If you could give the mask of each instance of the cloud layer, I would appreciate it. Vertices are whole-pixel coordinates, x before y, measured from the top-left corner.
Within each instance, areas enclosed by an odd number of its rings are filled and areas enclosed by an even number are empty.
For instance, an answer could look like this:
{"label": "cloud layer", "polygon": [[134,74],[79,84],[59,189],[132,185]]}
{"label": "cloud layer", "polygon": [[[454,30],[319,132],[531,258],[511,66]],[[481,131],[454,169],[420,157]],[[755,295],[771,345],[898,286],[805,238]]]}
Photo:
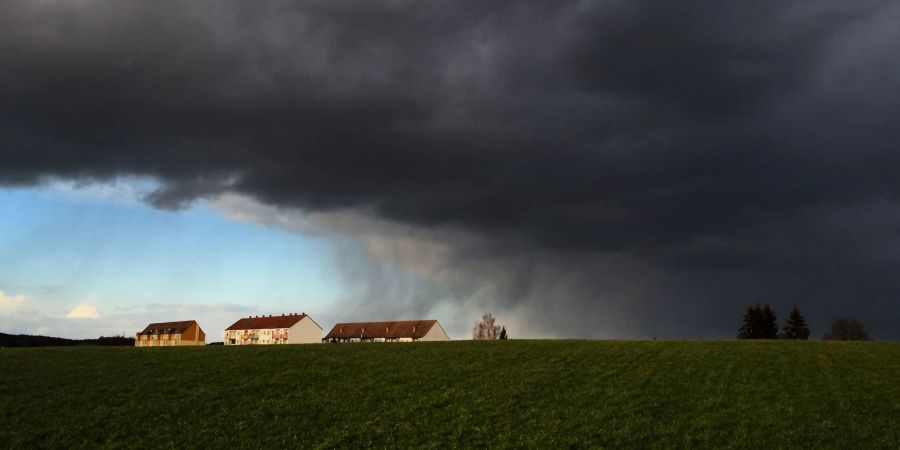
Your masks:
{"label": "cloud layer", "polygon": [[222,302],[194,303],[153,303],[105,308],[103,314],[93,305],[85,304],[66,306],[55,301],[0,292],[0,331],[11,334],[29,334],[81,339],[123,335],[130,337],[150,323],[180,320],[198,320],[207,337],[207,342],[221,341],[224,329],[239,318],[262,313],[257,306]]}
{"label": "cloud layer", "polygon": [[67,313],[66,316],[67,319],[98,319],[101,317],[100,313],[97,308],[91,305],[86,304],[78,305]]}
{"label": "cloud layer", "polygon": [[432,253],[431,288],[409,293],[431,307],[447,297],[520,315],[532,327],[563,336],[728,336],[745,302],[800,303],[820,327],[833,315],[858,315],[877,336],[900,338],[889,318],[900,313],[900,284],[889,276],[899,268],[900,135],[894,123],[900,115],[900,7],[895,2],[765,1],[743,4],[649,0],[578,2],[271,2],[264,5],[212,2],[4,2],[0,12],[0,183],[30,185],[52,178],[94,179],[134,176],[158,178],[162,187],[145,198],[156,207],[177,209],[194,200],[238,193],[264,205],[338,217],[352,213],[364,229],[385,222],[398,226],[368,253],[380,262],[408,247],[407,259]]}

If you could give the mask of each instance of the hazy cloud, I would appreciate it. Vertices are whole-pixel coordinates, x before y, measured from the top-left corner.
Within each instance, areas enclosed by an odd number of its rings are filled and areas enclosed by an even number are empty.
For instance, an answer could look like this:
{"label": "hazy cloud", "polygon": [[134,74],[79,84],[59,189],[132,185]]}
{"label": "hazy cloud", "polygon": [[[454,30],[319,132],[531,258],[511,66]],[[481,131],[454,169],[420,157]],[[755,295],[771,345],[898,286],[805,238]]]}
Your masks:
{"label": "hazy cloud", "polygon": [[96,307],[91,305],[86,304],[82,304],[77,306],[71,310],[66,314],[66,319],[99,319],[101,316],[99,312]]}
{"label": "hazy cloud", "polygon": [[22,308],[28,298],[21,295],[10,295],[1,290],[0,291],[0,314],[5,315],[15,312]]}
{"label": "hazy cloud", "polygon": [[[197,320],[201,327],[207,334],[207,342],[221,341],[223,330],[240,317],[263,313],[258,306],[221,302],[193,303],[158,303],[112,307],[103,315],[94,305],[82,304],[68,310],[53,305],[48,302],[42,303],[30,298],[0,294],[0,332],[16,334],[36,334],[79,339],[119,335],[131,336],[149,323],[178,320]],[[18,307],[9,308],[11,302]]]}

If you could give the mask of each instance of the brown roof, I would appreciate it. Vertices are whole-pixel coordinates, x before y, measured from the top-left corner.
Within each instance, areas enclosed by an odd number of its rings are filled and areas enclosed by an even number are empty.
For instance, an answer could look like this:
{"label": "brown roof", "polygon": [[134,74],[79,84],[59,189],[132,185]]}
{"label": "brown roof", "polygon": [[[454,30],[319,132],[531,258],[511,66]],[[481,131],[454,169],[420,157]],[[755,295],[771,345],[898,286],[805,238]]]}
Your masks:
{"label": "brown roof", "polygon": [[151,323],[142,331],[137,334],[141,335],[162,334],[177,334],[182,332],[191,325],[197,322],[193,320],[189,320],[187,321],[166,322],[158,323]]}
{"label": "brown roof", "polygon": [[279,328],[289,328],[307,316],[305,313],[303,314],[292,314],[277,316],[262,316],[242,318],[227,328],[226,330],[270,329]]}
{"label": "brown roof", "polygon": [[436,320],[415,320],[411,321],[400,321],[345,323],[339,323],[334,326],[324,339],[341,339],[360,338],[364,339],[383,338],[389,339],[404,338],[421,338],[425,336],[437,322]]}

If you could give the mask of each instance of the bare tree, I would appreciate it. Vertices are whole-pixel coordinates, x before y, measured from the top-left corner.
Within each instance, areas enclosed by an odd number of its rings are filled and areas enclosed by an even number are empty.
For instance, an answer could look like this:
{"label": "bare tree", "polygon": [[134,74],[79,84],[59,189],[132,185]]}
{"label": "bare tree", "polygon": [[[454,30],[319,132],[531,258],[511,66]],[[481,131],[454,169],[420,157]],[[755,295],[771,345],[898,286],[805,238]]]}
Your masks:
{"label": "bare tree", "polygon": [[824,334],[824,339],[829,340],[871,340],[861,323],[855,320],[847,318],[840,318],[833,322],[830,329]]}
{"label": "bare tree", "polygon": [[495,318],[489,313],[485,313],[480,321],[476,322],[473,332],[473,340],[498,340],[501,329],[500,326],[495,325]]}

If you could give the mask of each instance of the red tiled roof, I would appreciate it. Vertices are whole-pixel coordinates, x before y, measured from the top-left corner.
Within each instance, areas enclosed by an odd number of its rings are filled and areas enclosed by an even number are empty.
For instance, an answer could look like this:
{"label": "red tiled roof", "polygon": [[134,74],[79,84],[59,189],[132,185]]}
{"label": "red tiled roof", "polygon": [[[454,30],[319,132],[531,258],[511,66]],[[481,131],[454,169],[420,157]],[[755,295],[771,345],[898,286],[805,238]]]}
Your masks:
{"label": "red tiled roof", "polygon": [[289,328],[307,316],[306,314],[289,314],[291,315],[271,316],[262,316],[242,318],[227,328],[225,330],[239,330],[262,329]]}
{"label": "red tiled roof", "polygon": [[389,339],[406,338],[422,338],[428,333],[437,321],[435,320],[414,320],[412,321],[396,321],[374,322],[344,323],[339,323],[334,326],[324,339],[343,339],[360,338],[364,339],[383,338]]}
{"label": "red tiled roof", "polygon": [[158,323],[151,323],[142,331],[137,334],[141,335],[181,333],[192,324],[197,322],[193,320],[189,320],[187,321],[168,322]]}

